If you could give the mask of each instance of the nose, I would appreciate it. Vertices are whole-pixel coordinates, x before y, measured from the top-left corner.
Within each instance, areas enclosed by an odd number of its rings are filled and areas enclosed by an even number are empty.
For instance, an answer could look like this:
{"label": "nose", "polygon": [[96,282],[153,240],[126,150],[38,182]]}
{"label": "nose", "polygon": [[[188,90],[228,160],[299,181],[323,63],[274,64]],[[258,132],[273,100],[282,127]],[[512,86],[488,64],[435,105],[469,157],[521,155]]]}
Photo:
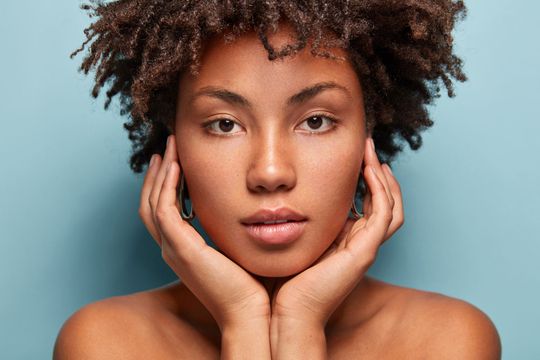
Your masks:
{"label": "nose", "polygon": [[294,187],[296,183],[296,175],[294,167],[294,152],[287,140],[285,136],[280,136],[277,131],[273,131],[256,140],[253,145],[250,165],[247,176],[247,186],[249,190],[258,193],[265,192],[284,191],[288,191]]}

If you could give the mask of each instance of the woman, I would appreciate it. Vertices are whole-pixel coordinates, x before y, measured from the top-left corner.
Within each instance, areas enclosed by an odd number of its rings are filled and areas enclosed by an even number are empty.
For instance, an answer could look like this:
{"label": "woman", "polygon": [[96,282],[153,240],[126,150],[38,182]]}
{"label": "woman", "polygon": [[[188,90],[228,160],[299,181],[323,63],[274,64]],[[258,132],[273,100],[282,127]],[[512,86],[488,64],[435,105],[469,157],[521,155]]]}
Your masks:
{"label": "woman", "polygon": [[[79,309],[64,325],[55,344],[54,359],[88,358],[201,359],[219,358],[364,359],[429,358],[500,359],[500,342],[496,329],[486,315],[470,304],[439,294],[396,286],[365,276],[381,244],[396,232],[404,220],[400,187],[387,164],[401,149],[399,139],[405,139],[414,150],[421,145],[420,132],[432,124],[424,106],[438,95],[437,81],[442,80],[453,97],[450,76],[464,82],[460,59],[453,55],[451,33],[456,18],[464,13],[462,1],[350,2],[219,2],[169,2],[157,1],[121,1],[84,7],[100,17],[89,29],[85,44],[97,36],[81,68],[86,72],[99,63],[93,96],[111,79],[106,108],[114,95],[120,93],[123,114],[129,113],[131,121],[125,125],[135,146],[130,165],[138,173],[148,163],[140,200],[140,217],[162,250],[163,258],[181,280],[158,289],[102,300]],[[195,214],[217,249],[211,248],[190,224]],[[354,200],[363,197],[361,214]],[[183,203],[189,197],[192,211]]]}

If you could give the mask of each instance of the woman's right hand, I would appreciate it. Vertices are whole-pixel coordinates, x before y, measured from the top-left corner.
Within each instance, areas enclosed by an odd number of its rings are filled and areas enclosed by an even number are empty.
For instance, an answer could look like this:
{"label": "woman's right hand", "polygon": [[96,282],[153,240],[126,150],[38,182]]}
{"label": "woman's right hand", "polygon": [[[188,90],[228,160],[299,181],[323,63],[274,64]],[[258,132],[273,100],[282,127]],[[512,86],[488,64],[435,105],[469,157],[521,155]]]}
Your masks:
{"label": "woman's right hand", "polygon": [[221,330],[231,327],[245,326],[250,322],[270,321],[270,303],[268,294],[263,285],[246,271],[227,257],[208,245],[195,229],[180,216],[180,206],[177,196],[177,188],[181,169],[179,165],[174,134],[168,137],[166,150],[163,159],[155,153],[145,176],[141,194],[139,214],[150,233],[162,250],[162,256],[165,261],[213,316]]}

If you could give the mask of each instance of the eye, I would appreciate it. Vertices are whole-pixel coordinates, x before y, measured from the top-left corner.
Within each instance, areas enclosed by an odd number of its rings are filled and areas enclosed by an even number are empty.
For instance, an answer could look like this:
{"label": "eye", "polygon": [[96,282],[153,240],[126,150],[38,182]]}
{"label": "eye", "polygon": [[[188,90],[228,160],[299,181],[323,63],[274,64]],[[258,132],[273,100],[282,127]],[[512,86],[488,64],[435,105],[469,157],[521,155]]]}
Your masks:
{"label": "eye", "polygon": [[[311,133],[323,133],[329,131],[335,127],[338,121],[334,118],[325,114],[320,113],[312,115],[306,119],[303,123],[305,123],[309,126],[308,131]],[[324,130],[323,124],[325,121],[329,124],[326,128],[326,130],[320,131],[312,131],[315,130],[319,130],[322,126]]]}
{"label": "eye", "polygon": [[232,120],[224,118],[220,118],[222,119],[213,120],[203,124],[204,128],[211,130],[209,131],[216,134],[221,135],[225,134],[227,136],[230,134],[234,134],[234,132],[231,132],[235,125],[239,125],[237,123]]}
{"label": "eye", "polygon": [[[337,125],[337,120],[331,116],[322,113],[318,113],[310,116],[301,123],[306,123],[308,125],[308,129],[307,129],[309,133],[324,133],[333,129]],[[230,119],[225,118],[221,118],[204,123],[203,127],[209,130],[211,133],[219,135],[229,136],[237,132],[231,132],[235,125],[239,125],[234,121]],[[324,122],[328,123],[326,127],[324,127]],[[317,130],[323,128],[322,132]]]}

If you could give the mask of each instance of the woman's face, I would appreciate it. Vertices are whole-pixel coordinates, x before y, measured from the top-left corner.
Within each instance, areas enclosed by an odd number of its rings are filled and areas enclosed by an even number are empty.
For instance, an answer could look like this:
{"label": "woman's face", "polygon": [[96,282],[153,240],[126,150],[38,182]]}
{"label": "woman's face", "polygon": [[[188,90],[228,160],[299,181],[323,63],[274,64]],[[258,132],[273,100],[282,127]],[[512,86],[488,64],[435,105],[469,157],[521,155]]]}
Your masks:
{"label": "woman's face", "polygon": [[[227,44],[218,36],[208,43],[202,56],[200,72],[196,77],[187,72],[180,78],[175,129],[178,153],[195,214],[207,233],[224,254],[251,273],[267,277],[290,276],[307,268],[320,257],[338,235],[346,220],[351,207],[362,163],[366,133],[361,88],[353,66],[348,62],[321,58],[310,55],[309,46],[295,56],[275,61],[268,60],[266,51],[255,33],[248,33]],[[261,209],[275,209],[282,207],[292,208],[306,218],[301,235],[292,242],[273,244],[258,241],[250,235],[242,221]],[[270,43],[276,48],[293,41],[290,28],[281,26],[278,32],[269,36]],[[345,56],[342,49],[331,49],[335,55]]]}

